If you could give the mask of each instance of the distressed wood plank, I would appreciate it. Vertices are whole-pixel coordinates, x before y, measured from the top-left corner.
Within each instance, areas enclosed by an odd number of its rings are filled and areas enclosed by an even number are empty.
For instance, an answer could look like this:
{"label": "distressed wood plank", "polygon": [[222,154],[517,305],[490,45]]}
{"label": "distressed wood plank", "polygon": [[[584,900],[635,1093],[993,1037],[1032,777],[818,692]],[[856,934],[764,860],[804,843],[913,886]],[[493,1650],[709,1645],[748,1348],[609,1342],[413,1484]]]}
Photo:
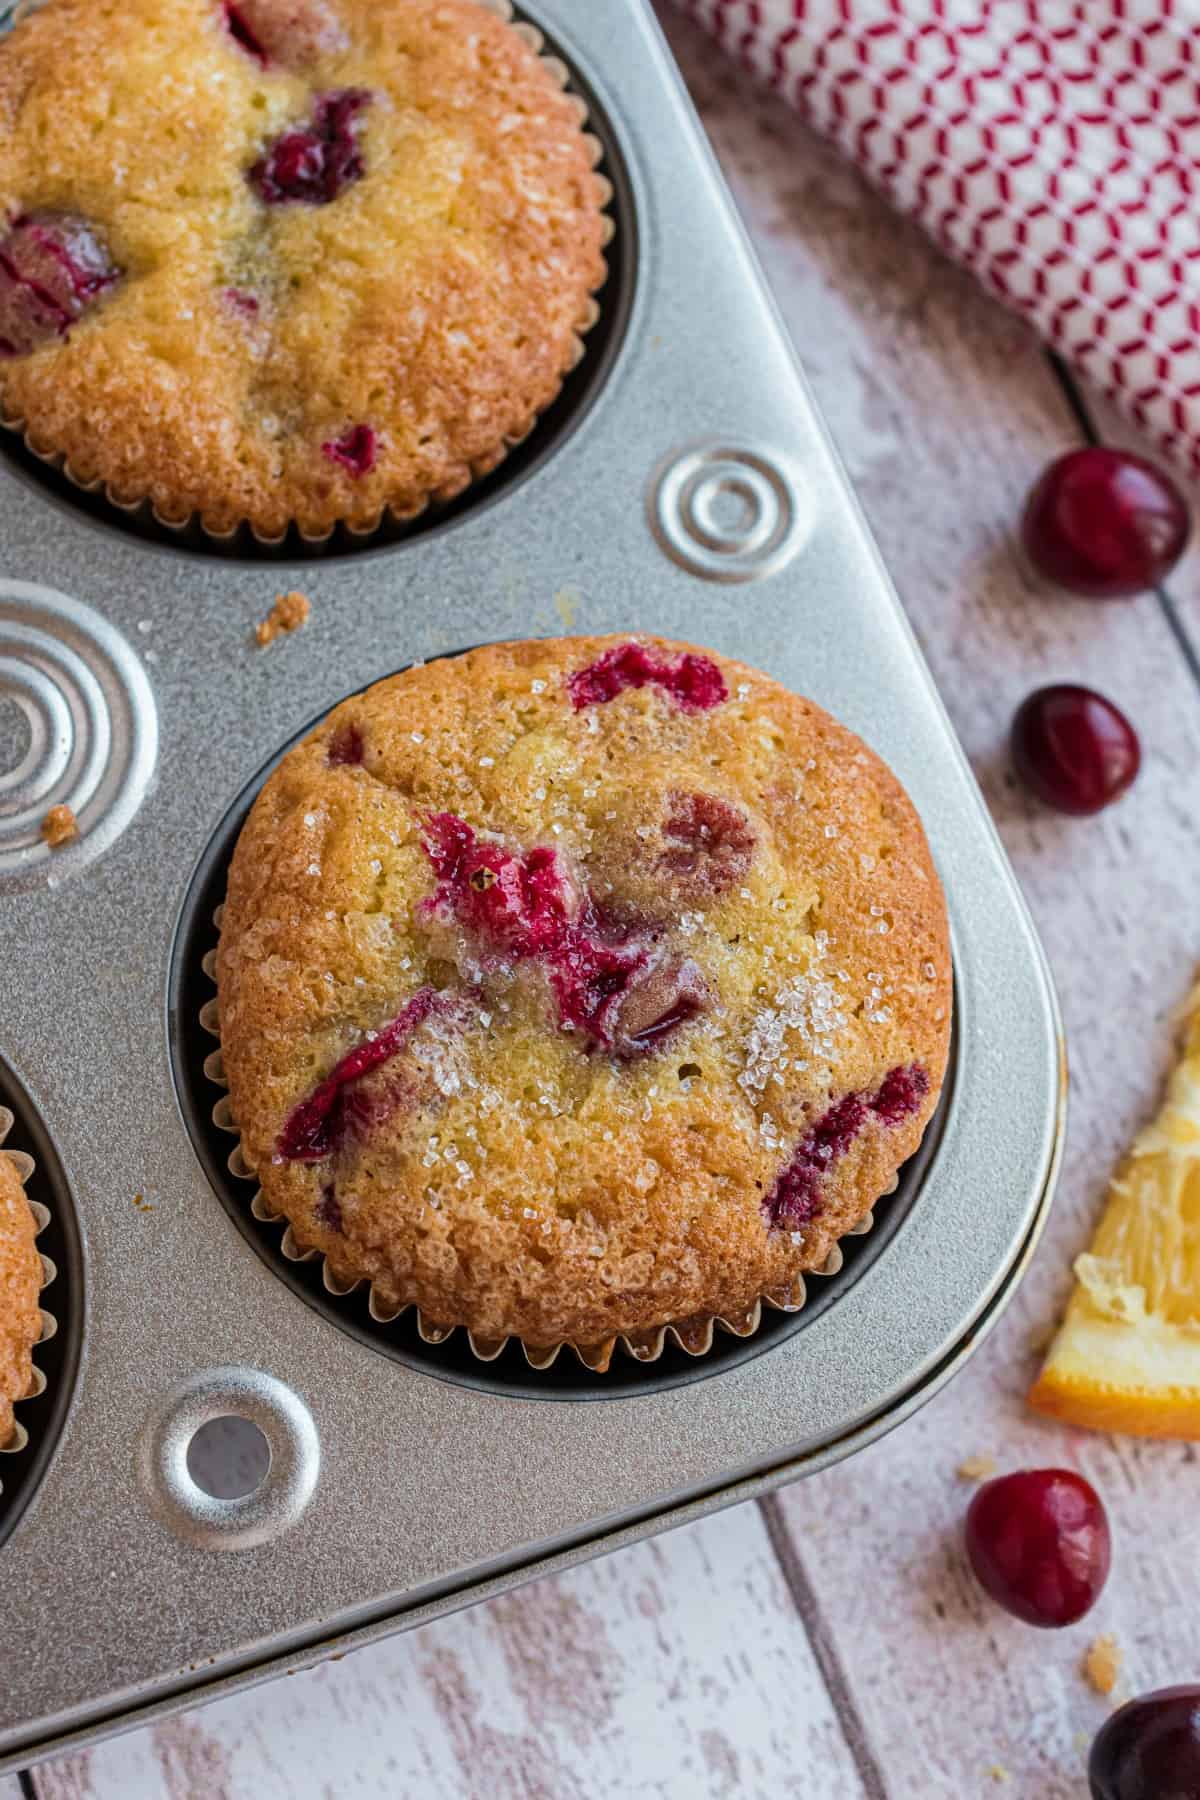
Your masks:
{"label": "distressed wood plank", "polygon": [[757,1510],[745,1506],[363,1652],[37,1770],[40,1800],[336,1800],[348,1795],[431,1800],[587,1800],[604,1793],[645,1800],[684,1794],[703,1800],[772,1800],[803,1771],[806,1793],[823,1800],[864,1800],[864,1792]]}
{"label": "distressed wood plank", "polygon": [[[799,347],[1037,916],[1061,989],[1073,1061],[1073,1118],[1061,1197],[1034,1270],[1001,1328],[962,1378],[917,1420],[849,1465],[790,1490],[777,1502],[892,1794],[967,1798],[1003,1790],[991,1770],[1007,1770],[1009,1791],[1038,1800],[1080,1800],[1085,1746],[1107,1710],[1077,1673],[1083,1647],[1101,1629],[1117,1632],[1138,1688],[1189,1676],[1200,1662],[1200,1567],[1191,1551],[1196,1491],[1192,1450],[1067,1432],[1035,1421],[1021,1403],[1035,1364],[1028,1342],[1054,1318],[1072,1255],[1084,1244],[1112,1161],[1152,1106],[1168,1060],[1167,1016],[1183,996],[1200,955],[1200,782],[1200,695],[1155,600],[1103,608],[1042,593],[1022,570],[1014,541],[1023,495],[1047,459],[1079,440],[1076,423],[1022,330],[885,209],[778,104],[752,96],[691,29],[666,18]],[[958,1462],[981,1451],[1009,1466],[1062,1461],[1084,1469],[1106,1495],[1120,1537],[1114,1580],[1092,1620],[1064,1634],[1037,1634],[1006,1618],[977,1595],[958,1545],[969,1490],[954,1478]],[[1028,689],[1052,679],[1079,679],[1110,692],[1139,724],[1147,759],[1140,782],[1124,804],[1096,821],[1062,821],[1030,805],[1011,785],[1004,742],[1013,709]]]}

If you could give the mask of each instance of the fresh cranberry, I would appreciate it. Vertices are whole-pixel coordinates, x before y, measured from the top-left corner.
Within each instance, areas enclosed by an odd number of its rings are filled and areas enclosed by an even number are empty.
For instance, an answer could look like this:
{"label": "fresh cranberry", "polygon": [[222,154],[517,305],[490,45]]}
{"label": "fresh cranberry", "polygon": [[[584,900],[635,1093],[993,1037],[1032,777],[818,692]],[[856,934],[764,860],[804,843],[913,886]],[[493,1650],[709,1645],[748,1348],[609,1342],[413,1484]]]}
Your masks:
{"label": "fresh cranberry", "polygon": [[741,810],[722,798],[707,793],[676,790],[669,795],[669,809],[663,824],[663,834],[668,846],[658,861],[672,888],[690,898],[716,897],[746,877],[756,846],[756,835]]}
{"label": "fresh cranberry", "polygon": [[663,659],[635,641],[609,649],[595,662],[570,676],[566,685],[576,711],[590,705],[605,704],[625,690],[653,684],[667,692],[683,710],[692,711],[708,710],[728,698],[728,690],[718,666],[709,658],[689,652],[673,660]]}
{"label": "fresh cranberry", "polygon": [[249,172],[249,181],[266,204],[302,203],[311,205],[328,204],[366,171],[357,135],[359,118],[372,99],[368,90],[353,88],[324,93],[315,99],[311,125],[294,127],[276,139]]}
{"label": "fresh cranberry", "polygon": [[248,291],[229,286],[224,291],[223,297],[230,309],[247,319],[257,318],[261,309],[259,299]]}
{"label": "fresh cranberry", "polygon": [[358,1109],[357,1085],[398,1054],[410,1036],[435,1013],[457,1005],[462,997],[446,995],[428,986],[419,989],[391,1023],[346,1054],[307,1099],[293,1109],[278,1140],[278,1152],[286,1161],[317,1162],[335,1153],[346,1138],[374,1120],[375,1104],[370,1104],[371,1119],[365,1119]]}
{"label": "fresh cranberry", "polygon": [[1140,744],[1136,733],[1124,714],[1103,696],[1082,686],[1059,684],[1036,690],[1020,706],[1012,727],[1012,753],[1016,771],[1030,790],[1052,808],[1071,815],[1084,816],[1097,813],[1122,795],[1134,782],[1140,767]]}
{"label": "fresh cranberry", "polygon": [[915,1063],[890,1070],[874,1095],[849,1093],[831,1106],[801,1140],[762,1204],[771,1227],[795,1229],[812,1221],[822,1210],[822,1182],[836,1161],[844,1155],[873,1117],[888,1129],[919,1110],[929,1090],[929,1075],[922,1064]]}
{"label": "fresh cranberry", "polygon": [[1173,481],[1161,470],[1141,457],[1109,448],[1093,447],[1074,450],[1052,463],[1029,495],[1021,531],[1027,554],[1038,572],[1076,594],[1093,599],[1118,599],[1132,596],[1162,581],[1179,560],[1189,536],[1190,524],[1186,503]]}
{"label": "fresh cranberry", "polygon": [[1200,1686],[1192,1685],[1159,1690],[1128,1702],[1107,1720],[1094,1741],[1088,1767],[1088,1777],[1092,1800],[1200,1800]]}
{"label": "fresh cranberry", "polygon": [[356,479],[370,472],[375,465],[377,454],[377,434],[369,425],[361,424],[351,428],[336,440],[327,441],[322,444],[322,452],[327,458],[343,467]]}
{"label": "fresh cranberry", "polygon": [[265,68],[274,62],[291,69],[304,69],[324,55],[336,54],[347,47],[349,39],[333,12],[320,0],[224,0],[222,11],[227,31],[240,48]]}
{"label": "fresh cranberry", "polygon": [[1107,1580],[1111,1558],[1110,1532],[1104,1506],[1091,1484],[1074,1472],[1061,1469],[1026,1470],[990,1481],[975,1494],[966,1520],[966,1547],[973,1571],[986,1592],[1004,1608],[1027,1623],[1044,1628],[1064,1627],[1083,1617],[1095,1603]]}
{"label": "fresh cranberry", "polygon": [[361,727],[355,722],[341,724],[328,741],[326,752],[326,761],[331,766],[347,766],[362,765],[364,758],[364,740]]}
{"label": "fresh cranberry", "polygon": [[0,357],[24,356],[54,337],[63,337],[96,298],[119,278],[104,242],[84,219],[65,213],[43,212],[18,216],[0,243]]}

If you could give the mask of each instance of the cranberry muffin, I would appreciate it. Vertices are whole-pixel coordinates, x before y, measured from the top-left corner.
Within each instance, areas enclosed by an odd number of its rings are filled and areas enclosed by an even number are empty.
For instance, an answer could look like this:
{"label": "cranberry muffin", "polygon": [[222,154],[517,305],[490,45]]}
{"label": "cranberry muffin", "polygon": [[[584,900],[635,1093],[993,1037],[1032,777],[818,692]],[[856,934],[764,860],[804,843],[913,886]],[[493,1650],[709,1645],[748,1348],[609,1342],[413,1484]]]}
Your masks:
{"label": "cranberry muffin", "polygon": [[32,1376],[31,1350],[40,1337],[41,1321],[38,1299],[44,1273],[35,1244],[37,1226],[13,1162],[0,1149],[0,1449],[8,1444],[14,1433],[13,1403],[28,1395]]}
{"label": "cranberry muffin", "polygon": [[505,643],[412,669],[342,703],[279,764],[253,806],[233,858],[217,963],[220,1028],[232,1113],[269,1210],[287,1217],[298,1245],[322,1252],[339,1284],[367,1279],[385,1310],[415,1302],[428,1322],[537,1346],[595,1343],[699,1316],[736,1317],[824,1263],[837,1239],[862,1219],[922,1138],[944,1080],[952,1002],[945,904],[919,820],[893,773],[845,727],[754,669],[687,646],[640,636]]}
{"label": "cranberry muffin", "polygon": [[360,531],[457,493],[530,429],[576,358],[603,274],[606,183],[594,172],[595,146],[581,128],[582,109],[518,30],[476,0],[123,0],[49,0],[0,42],[0,413],[81,482],[103,484],[122,503],[150,499],[162,517],[228,533],[243,519],[270,538],[293,522],[318,537],[340,522]]}

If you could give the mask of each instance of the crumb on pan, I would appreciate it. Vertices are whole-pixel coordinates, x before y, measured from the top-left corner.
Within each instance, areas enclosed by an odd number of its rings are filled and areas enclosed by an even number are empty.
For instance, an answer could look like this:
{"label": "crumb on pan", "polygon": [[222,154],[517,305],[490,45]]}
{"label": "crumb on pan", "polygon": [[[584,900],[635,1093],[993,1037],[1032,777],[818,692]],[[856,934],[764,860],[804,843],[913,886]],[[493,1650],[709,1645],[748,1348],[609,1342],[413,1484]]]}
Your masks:
{"label": "crumb on pan", "polygon": [[997,1465],[995,1459],[989,1455],[984,1454],[971,1457],[965,1460],[958,1466],[957,1473],[961,1480],[982,1482],[989,1479],[996,1473]]}
{"label": "crumb on pan", "polygon": [[264,647],[270,644],[280,635],[294,632],[306,623],[311,611],[311,605],[307,597],[298,591],[293,590],[277,596],[268,617],[257,624],[255,634],[258,645]]}
{"label": "crumb on pan", "polygon": [[60,847],[76,839],[79,835],[79,827],[75,814],[67,804],[59,804],[52,807],[43,818],[40,829],[42,837],[52,850]]}
{"label": "crumb on pan", "polygon": [[1098,1694],[1108,1696],[1113,1692],[1120,1674],[1123,1660],[1123,1653],[1113,1633],[1098,1636],[1087,1650],[1083,1662],[1083,1672],[1087,1681]]}

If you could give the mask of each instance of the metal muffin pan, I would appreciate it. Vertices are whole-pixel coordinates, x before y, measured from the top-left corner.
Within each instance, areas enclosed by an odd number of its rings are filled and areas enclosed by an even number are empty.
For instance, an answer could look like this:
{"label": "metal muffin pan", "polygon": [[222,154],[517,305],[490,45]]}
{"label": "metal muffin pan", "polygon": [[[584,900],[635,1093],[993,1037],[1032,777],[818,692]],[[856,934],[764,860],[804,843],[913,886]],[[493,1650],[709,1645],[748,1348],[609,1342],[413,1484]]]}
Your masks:
{"label": "metal muffin pan", "polygon": [[[540,0],[528,10],[597,105],[621,244],[587,380],[490,481],[398,543],[294,563],[165,544],[86,503],[0,442],[0,703],[0,966],[5,970],[0,1086],[53,1182],[68,1279],[55,1298],[63,1349],[30,1468],[0,1495],[6,1626],[0,1645],[0,1771],[344,1649],[824,1465],[885,1430],[930,1395],[989,1330],[1031,1251],[1051,1193],[1061,1141],[1063,1069],[1057,1012],[1044,961],[993,829],[827,438],[645,0]],[[951,902],[958,1004],[952,1087],[924,1147],[839,1276],[799,1316],[685,1368],[660,1363],[583,1381],[446,1364],[400,1340],[385,1344],[300,1282],[262,1241],[205,1133],[191,1000],[208,995],[198,963],[234,827],[265,767],[311,718],[390,670],[473,643],[561,631],[571,617],[579,630],[658,630],[746,658],[844,718],[894,765],[922,811]],[[190,1481],[186,1441],[204,1418],[231,1411],[259,1422],[273,1449],[263,1486],[241,1500],[213,1500]],[[296,585],[313,599],[311,623],[264,653],[250,633],[280,587]],[[49,796],[77,805],[83,841],[51,855],[30,829]]]}

